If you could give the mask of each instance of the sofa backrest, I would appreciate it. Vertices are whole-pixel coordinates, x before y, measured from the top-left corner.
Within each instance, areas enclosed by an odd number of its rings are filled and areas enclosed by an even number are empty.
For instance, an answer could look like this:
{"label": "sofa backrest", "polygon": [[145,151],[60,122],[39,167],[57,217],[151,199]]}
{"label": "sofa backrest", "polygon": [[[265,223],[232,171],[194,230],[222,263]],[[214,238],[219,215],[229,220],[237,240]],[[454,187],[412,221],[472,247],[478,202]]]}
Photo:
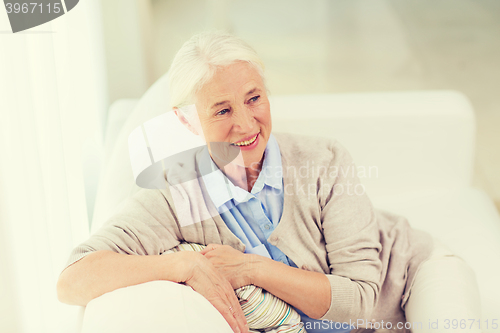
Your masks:
{"label": "sofa backrest", "polygon": [[278,131],[321,136],[338,139],[350,152],[359,170],[358,174],[370,195],[377,198],[384,196],[395,196],[409,192],[452,190],[469,186],[472,178],[475,140],[475,119],[471,105],[465,96],[455,91],[416,91],[410,92],[358,93],[344,94],[281,96],[272,99],[273,131]]}

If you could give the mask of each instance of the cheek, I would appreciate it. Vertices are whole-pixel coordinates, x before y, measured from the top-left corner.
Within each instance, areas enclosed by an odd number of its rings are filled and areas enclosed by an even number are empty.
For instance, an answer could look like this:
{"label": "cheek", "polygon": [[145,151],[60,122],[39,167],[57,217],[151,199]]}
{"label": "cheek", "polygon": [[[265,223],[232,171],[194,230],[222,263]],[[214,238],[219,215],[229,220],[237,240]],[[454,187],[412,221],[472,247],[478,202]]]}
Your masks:
{"label": "cheek", "polygon": [[220,121],[209,123],[204,124],[203,128],[205,133],[205,136],[210,139],[208,140],[213,142],[218,141],[225,141],[226,138],[229,134],[232,127],[232,123],[228,120],[224,120],[226,121]]}
{"label": "cheek", "polygon": [[254,110],[255,118],[261,123],[268,126],[271,126],[271,118],[269,104],[264,104],[257,106]]}

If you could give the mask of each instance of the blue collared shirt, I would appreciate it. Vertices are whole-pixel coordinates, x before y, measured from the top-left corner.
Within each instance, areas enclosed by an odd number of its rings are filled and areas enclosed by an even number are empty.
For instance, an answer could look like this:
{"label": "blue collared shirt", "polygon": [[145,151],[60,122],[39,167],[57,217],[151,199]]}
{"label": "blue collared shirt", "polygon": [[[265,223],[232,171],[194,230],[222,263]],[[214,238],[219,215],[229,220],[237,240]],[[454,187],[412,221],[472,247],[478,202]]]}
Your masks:
{"label": "blue collared shirt", "polygon": [[200,162],[211,166],[213,172],[206,174],[202,176],[211,200],[215,205],[221,217],[229,228],[246,246],[246,253],[258,254],[286,264],[291,265],[291,261],[281,250],[270,244],[267,240],[280,221],[283,209],[284,196],[281,157],[278,143],[271,133],[265,150],[263,164],[259,175],[250,192],[234,185],[218,168],[211,158],[206,148],[203,152]]}
{"label": "blue collared shirt", "polygon": [[[279,223],[283,210],[284,199],[283,180],[281,156],[279,146],[273,135],[271,133],[266,147],[261,171],[250,192],[234,185],[222,172],[212,160],[206,148],[202,153],[200,169],[206,169],[208,165],[212,172],[205,173],[202,177],[210,197],[226,225],[246,246],[245,253],[259,254],[297,268],[296,264],[275,246],[269,244],[267,240]],[[335,329],[333,324],[318,320],[312,319],[296,308],[299,313],[306,328],[312,333],[343,333],[351,331],[344,329]]]}

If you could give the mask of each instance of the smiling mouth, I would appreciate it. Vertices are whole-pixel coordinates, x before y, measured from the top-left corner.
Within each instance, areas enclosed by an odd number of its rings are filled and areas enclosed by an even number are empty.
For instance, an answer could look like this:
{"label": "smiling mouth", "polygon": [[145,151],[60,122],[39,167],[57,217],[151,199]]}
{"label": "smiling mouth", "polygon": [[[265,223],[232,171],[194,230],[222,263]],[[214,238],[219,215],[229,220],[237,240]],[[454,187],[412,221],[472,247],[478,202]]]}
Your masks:
{"label": "smiling mouth", "polygon": [[248,140],[239,142],[237,143],[232,143],[232,145],[239,146],[248,146],[252,144],[257,138],[259,134],[258,132],[255,136]]}

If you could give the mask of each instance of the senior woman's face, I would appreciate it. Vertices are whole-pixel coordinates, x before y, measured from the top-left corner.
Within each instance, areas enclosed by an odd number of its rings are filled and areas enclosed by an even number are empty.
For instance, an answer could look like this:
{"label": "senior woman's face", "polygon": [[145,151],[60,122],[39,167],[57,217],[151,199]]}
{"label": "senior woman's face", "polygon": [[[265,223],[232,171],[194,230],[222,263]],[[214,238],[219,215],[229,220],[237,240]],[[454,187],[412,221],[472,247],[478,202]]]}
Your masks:
{"label": "senior woman's face", "polygon": [[[238,146],[242,154],[244,166],[260,168],[258,164],[262,160],[264,151],[271,132],[271,124],[270,107],[264,84],[258,72],[249,64],[245,62],[238,62],[229,66],[219,69],[210,82],[203,86],[197,95],[196,106],[203,134],[207,143],[214,142],[225,142]],[[214,159],[214,149],[209,145],[210,153]]]}

